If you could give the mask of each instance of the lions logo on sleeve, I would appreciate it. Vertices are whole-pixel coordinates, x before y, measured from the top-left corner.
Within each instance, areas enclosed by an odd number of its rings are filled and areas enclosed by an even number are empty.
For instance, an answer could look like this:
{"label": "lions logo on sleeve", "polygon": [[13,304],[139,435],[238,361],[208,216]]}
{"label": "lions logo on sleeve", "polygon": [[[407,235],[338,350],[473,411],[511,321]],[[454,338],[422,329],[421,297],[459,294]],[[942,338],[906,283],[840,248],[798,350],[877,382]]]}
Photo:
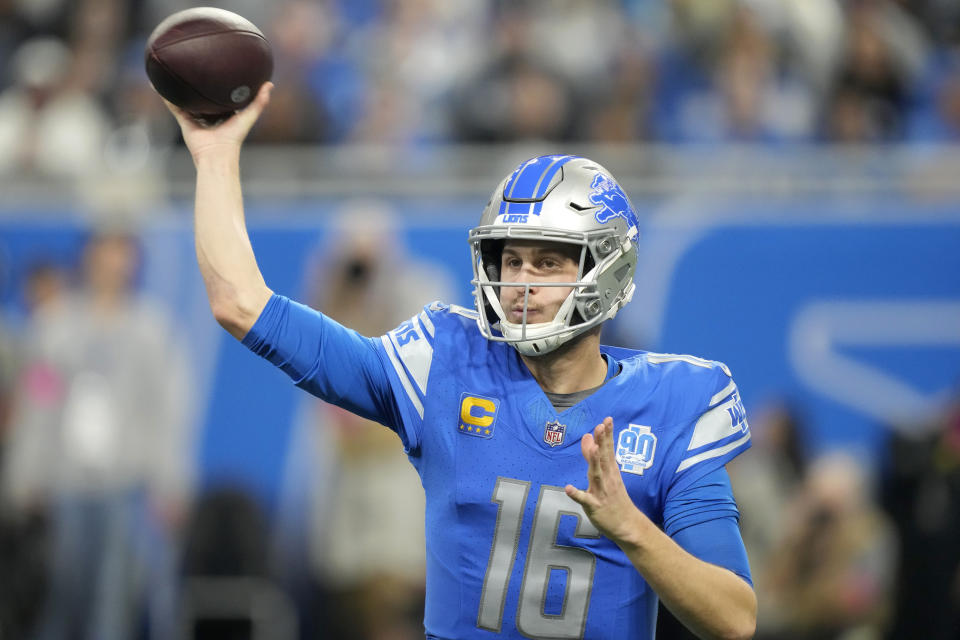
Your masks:
{"label": "lions logo on sleeve", "polygon": [[[647,353],[645,359],[671,381],[669,385],[675,398],[668,404],[672,407],[660,417],[664,424],[684,425],[678,430],[671,429],[670,439],[664,443],[664,452],[669,457],[663,460],[671,474],[683,474],[699,464],[693,478],[715,467],[722,466],[750,447],[751,436],[744,407],[739,392],[728,367],[723,363],[688,355]],[[640,468],[638,454],[646,461],[647,457],[641,450],[641,444],[647,447],[651,459],[657,443],[649,438],[659,432],[654,421],[651,435],[638,432],[633,437],[625,436],[623,460],[628,459]]]}
{"label": "lions logo on sleeve", "polygon": [[677,468],[677,473],[704,461],[727,456],[732,453],[735,455],[748,446],[751,437],[744,407],[735,383],[728,376],[726,386],[711,397],[707,409],[699,418],[694,426],[692,435],[685,456]]}

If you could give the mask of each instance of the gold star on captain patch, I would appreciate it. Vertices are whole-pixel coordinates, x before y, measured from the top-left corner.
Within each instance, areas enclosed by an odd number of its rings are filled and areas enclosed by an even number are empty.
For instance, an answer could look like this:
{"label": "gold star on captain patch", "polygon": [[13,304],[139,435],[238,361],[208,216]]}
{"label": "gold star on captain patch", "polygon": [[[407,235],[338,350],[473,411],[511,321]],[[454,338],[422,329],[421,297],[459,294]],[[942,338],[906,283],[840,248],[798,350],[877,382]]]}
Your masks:
{"label": "gold star on captain patch", "polygon": [[459,427],[460,430],[463,430],[464,429],[464,425],[462,424],[460,424]]}
{"label": "gold star on captain patch", "polygon": [[489,429],[486,429],[484,433],[487,435],[489,435],[491,433]]}
{"label": "gold star on captain patch", "polygon": [[472,432],[473,429],[472,426],[468,426],[467,429],[468,431]]}

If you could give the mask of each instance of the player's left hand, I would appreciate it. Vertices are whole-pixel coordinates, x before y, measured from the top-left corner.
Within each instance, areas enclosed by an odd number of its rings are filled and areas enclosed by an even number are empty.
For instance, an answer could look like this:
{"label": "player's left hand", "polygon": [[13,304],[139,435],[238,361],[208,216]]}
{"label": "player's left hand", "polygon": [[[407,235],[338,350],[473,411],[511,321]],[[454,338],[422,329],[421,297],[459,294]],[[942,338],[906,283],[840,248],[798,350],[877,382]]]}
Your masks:
{"label": "player's left hand", "polygon": [[627,541],[631,535],[636,535],[636,517],[642,515],[630,498],[625,486],[615,457],[613,439],[613,420],[608,417],[590,433],[584,435],[581,440],[582,453],[588,464],[588,487],[585,491],[568,484],[564,489],[568,496],[581,505],[593,524],[607,537],[617,543]]}

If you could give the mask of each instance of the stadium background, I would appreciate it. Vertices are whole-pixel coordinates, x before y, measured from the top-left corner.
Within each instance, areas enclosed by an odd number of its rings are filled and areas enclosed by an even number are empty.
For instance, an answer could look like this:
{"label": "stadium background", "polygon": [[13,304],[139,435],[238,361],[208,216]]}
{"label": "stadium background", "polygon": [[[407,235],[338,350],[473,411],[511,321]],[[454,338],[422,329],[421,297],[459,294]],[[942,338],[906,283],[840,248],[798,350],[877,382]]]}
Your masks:
{"label": "stadium background", "polygon": [[[581,153],[602,162],[620,179],[641,215],[643,237],[635,300],[606,331],[606,341],[657,351],[690,353],[728,363],[738,382],[758,442],[734,476],[761,601],[760,638],[960,637],[960,182],[960,4],[946,0],[667,0],[485,2],[291,1],[221,3],[259,24],[275,47],[275,99],[247,145],[243,162],[248,222],[259,262],[272,289],[322,308],[331,289],[367,301],[365,313],[393,327],[436,294],[471,307],[467,235],[495,183],[519,161],[542,152]],[[190,380],[182,428],[190,435],[172,455],[185,459],[183,514],[162,525],[176,578],[163,584],[175,594],[158,603],[152,580],[137,580],[127,638],[262,632],[252,618],[280,637],[416,637],[417,553],[381,554],[417,524],[416,500],[402,523],[379,514],[367,521],[385,532],[340,553],[320,550],[355,519],[338,507],[344,477],[367,478],[391,468],[375,444],[344,437],[342,425],[220,330],[210,316],[193,253],[191,230],[192,166],[173,125],[142,73],[142,45],[153,24],[186,3],[112,0],[0,3],[0,300],[3,306],[3,464],[8,484],[30,368],[38,359],[28,338],[38,316],[28,287],[40,264],[63,275],[65,295],[86,295],[79,272],[84,248],[97,233],[136,235],[142,254],[134,289],[160,304],[184,361],[151,363]],[[4,637],[27,637],[49,613],[43,595],[50,590],[56,501],[43,493],[28,502],[5,496],[3,515],[13,551],[0,630]],[[250,531],[251,570],[240,552],[227,567],[196,559],[214,552],[198,543],[225,520]],[[379,256],[393,282],[358,291],[377,278],[336,280],[351,248]],[[841,503],[836,530],[805,519],[808,502]],[[810,552],[833,576],[783,564],[780,557]],[[385,573],[343,565],[375,548]],[[69,613],[72,625],[99,624],[91,606]],[[359,466],[349,471],[337,463],[338,446]],[[796,443],[777,440],[785,422]],[[384,595],[386,584],[408,597]],[[751,486],[775,485],[765,496]],[[370,604],[351,610],[350,598]]]}

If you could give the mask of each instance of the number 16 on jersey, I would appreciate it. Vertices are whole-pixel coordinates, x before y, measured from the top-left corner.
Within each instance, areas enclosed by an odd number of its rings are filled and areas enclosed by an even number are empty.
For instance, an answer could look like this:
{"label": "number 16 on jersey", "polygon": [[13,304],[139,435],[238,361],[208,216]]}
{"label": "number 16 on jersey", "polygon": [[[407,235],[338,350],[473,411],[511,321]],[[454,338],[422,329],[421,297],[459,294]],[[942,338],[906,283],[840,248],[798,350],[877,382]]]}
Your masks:
{"label": "number 16 on jersey", "polygon": [[[588,519],[581,506],[568,497],[561,487],[542,485],[537,500],[521,584],[516,623],[518,630],[526,636],[571,639],[582,639],[592,590],[596,558],[589,550],[556,544],[561,515],[569,515],[578,518],[574,537],[597,539],[601,534]],[[519,546],[523,516],[531,482],[498,477],[491,501],[498,504],[498,513],[490,556],[484,580],[477,622],[478,627],[496,632],[500,632],[509,581]],[[566,571],[566,583],[561,614],[545,614],[545,602],[552,569]]]}

